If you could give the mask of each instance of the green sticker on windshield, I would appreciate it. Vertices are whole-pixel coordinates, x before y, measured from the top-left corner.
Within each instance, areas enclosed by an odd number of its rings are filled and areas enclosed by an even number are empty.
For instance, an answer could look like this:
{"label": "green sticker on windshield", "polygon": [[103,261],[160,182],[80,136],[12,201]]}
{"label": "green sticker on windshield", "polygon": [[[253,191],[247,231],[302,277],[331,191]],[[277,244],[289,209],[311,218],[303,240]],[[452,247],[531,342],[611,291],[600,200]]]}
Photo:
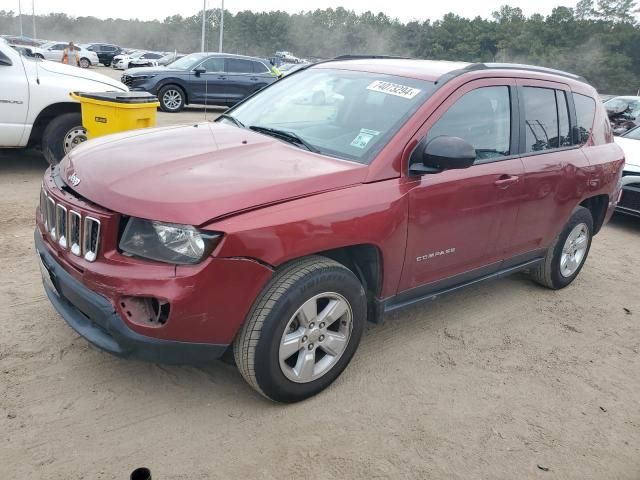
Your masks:
{"label": "green sticker on windshield", "polygon": [[370,141],[373,138],[381,132],[362,128],[359,133],[354,139],[351,143],[351,146],[361,149],[364,149]]}

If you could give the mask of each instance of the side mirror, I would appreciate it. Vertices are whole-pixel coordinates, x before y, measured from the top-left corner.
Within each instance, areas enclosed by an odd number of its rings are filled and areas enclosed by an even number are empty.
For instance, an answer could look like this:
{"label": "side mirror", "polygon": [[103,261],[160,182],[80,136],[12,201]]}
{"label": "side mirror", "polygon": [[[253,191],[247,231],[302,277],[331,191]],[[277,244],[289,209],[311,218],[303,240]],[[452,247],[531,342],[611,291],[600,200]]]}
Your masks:
{"label": "side mirror", "polygon": [[201,74],[206,73],[206,69],[202,67],[199,67],[193,70],[196,75],[196,76],[200,76]]}
{"label": "side mirror", "polygon": [[429,173],[436,173],[444,170],[469,168],[474,164],[476,157],[476,152],[473,146],[461,138],[452,136],[439,136],[429,141],[425,146],[419,145],[413,153],[411,157],[411,162],[410,173],[417,175]]}

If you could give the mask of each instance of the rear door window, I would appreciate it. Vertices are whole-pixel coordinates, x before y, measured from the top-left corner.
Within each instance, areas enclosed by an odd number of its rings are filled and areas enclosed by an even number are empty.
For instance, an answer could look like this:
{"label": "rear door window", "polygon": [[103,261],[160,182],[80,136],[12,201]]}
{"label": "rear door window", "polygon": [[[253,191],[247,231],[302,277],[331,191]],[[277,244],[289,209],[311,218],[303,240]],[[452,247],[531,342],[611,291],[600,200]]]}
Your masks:
{"label": "rear door window", "polygon": [[253,67],[252,62],[247,60],[241,59],[230,58],[226,60],[226,69],[228,73],[253,73]]}
{"label": "rear door window", "polygon": [[591,134],[595,112],[595,101],[590,97],[581,94],[573,93],[573,98],[575,106],[578,132],[577,139],[578,143],[582,145],[587,142]]}
{"label": "rear door window", "polygon": [[523,87],[524,106],[525,116],[525,152],[536,152],[551,149],[558,148],[559,144],[559,129],[558,114],[556,106],[556,95],[555,90],[547,88],[531,87]]}
{"label": "rear door window", "polygon": [[271,71],[266,67],[266,65],[261,62],[256,61],[252,61],[253,67],[253,72],[261,74],[262,73],[267,73]]}

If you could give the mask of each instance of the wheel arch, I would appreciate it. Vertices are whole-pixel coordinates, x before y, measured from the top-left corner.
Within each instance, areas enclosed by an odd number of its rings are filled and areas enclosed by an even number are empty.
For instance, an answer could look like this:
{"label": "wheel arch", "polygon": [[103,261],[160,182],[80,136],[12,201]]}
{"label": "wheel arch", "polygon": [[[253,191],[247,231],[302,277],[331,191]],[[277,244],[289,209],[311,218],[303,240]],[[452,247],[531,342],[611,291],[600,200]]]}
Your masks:
{"label": "wheel arch", "polygon": [[601,194],[590,197],[584,200],[579,205],[588,209],[592,215],[594,228],[594,235],[598,233],[603,226],[609,203],[609,196],[606,194]]}
{"label": "wheel arch", "polygon": [[327,257],[343,265],[354,273],[362,284],[367,295],[367,320],[373,323],[381,323],[382,316],[379,306],[379,299],[381,294],[383,282],[383,262],[382,253],[379,247],[373,244],[357,244],[316,252],[309,255],[318,255]]}
{"label": "wheel arch", "polygon": [[41,140],[46,126],[52,119],[60,115],[68,113],[81,113],[81,107],[79,103],[73,102],[61,102],[59,103],[51,104],[42,110],[38,115],[31,130],[28,145],[38,144]]}

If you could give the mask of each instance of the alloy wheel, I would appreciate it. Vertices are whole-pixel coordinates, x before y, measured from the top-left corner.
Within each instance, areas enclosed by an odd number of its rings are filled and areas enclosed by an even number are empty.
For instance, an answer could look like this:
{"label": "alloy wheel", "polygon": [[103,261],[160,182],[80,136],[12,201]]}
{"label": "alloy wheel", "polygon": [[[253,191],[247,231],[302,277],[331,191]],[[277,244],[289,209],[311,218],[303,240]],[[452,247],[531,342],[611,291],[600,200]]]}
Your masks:
{"label": "alloy wheel", "polygon": [[177,90],[173,89],[170,89],[164,92],[162,99],[164,104],[167,109],[171,110],[175,110],[179,108],[182,102],[182,97],[181,93]]}
{"label": "alloy wheel", "polygon": [[345,351],[349,342],[353,326],[352,322],[353,314],[349,302],[340,294],[333,292],[327,292],[316,295],[307,301],[296,311],[287,324],[281,339],[279,350],[279,360],[281,369],[284,375],[290,380],[297,383],[308,383],[321,377],[334,367]]}
{"label": "alloy wheel", "polygon": [[564,244],[560,260],[560,271],[563,277],[567,278],[572,276],[578,270],[585,258],[589,242],[589,229],[585,223],[580,223],[571,230]]}

